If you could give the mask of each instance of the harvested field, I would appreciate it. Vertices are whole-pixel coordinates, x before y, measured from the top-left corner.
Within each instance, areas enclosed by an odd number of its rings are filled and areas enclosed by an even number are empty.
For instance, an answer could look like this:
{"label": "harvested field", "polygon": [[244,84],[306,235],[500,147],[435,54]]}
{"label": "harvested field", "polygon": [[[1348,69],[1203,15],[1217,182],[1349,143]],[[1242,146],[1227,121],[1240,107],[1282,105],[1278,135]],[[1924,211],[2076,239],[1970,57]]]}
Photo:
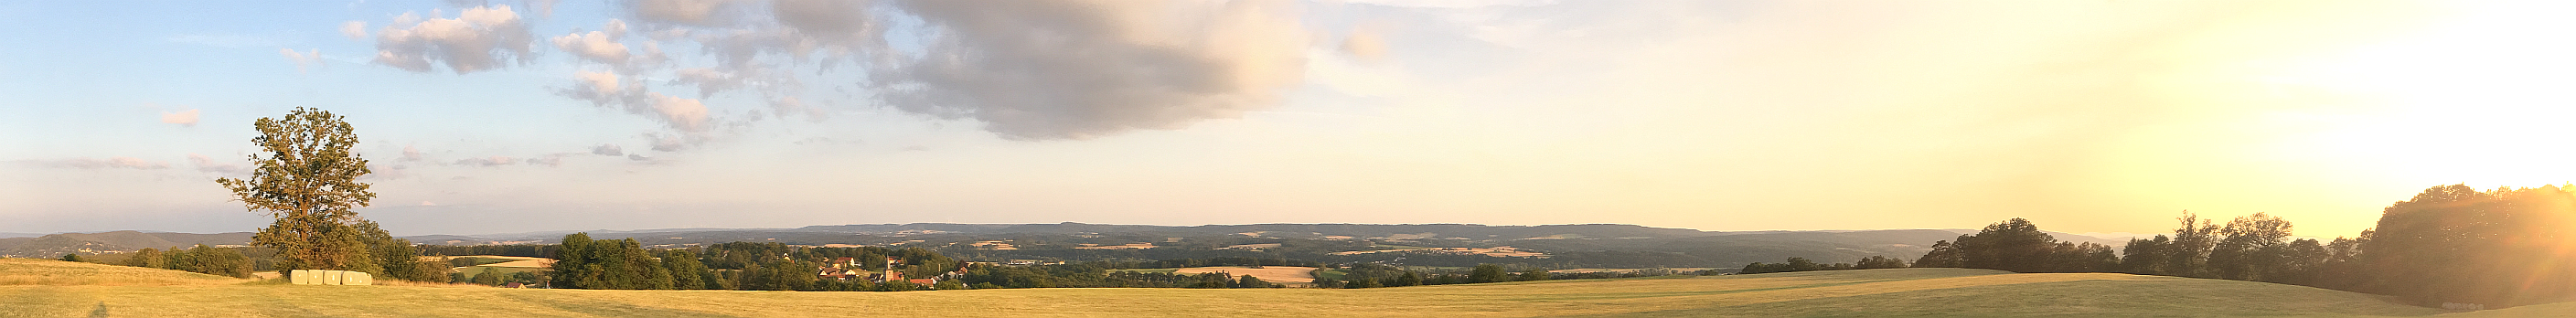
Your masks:
{"label": "harvested field", "polygon": [[[1041,317],[1475,317],[1598,316],[1673,317],[1877,317],[1900,316],[1981,317],[2030,316],[2093,317],[2180,316],[2329,316],[2344,317],[2501,316],[2520,317],[2576,315],[2576,303],[2549,304],[2467,313],[2399,304],[2381,296],[2268,283],[2116,274],[2015,274],[1990,270],[1925,268],[1829,271],[1719,276],[1547,281],[1361,289],[1231,289],[1111,288],[1012,289],[876,292],[661,291],[234,284],[157,286],[35,285],[0,286],[0,316],[61,317],[72,316],[241,317],[265,316],[434,317],[530,316],[535,317],[803,317],[821,313]],[[48,260],[0,261],[0,274],[53,266]]]}
{"label": "harvested field", "polygon": [[88,263],[80,263],[38,259],[0,258],[0,285],[80,285],[135,286],[210,285],[236,284],[252,280],[171,270]]}

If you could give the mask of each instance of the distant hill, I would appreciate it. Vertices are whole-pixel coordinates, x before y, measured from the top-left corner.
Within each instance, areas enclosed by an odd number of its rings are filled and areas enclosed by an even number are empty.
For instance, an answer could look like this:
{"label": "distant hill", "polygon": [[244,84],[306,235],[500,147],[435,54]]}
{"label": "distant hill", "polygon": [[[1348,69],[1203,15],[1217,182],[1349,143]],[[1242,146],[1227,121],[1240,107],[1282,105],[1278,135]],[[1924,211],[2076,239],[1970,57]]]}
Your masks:
{"label": "distant hill", "polygon": [[214,246],[235,245],[249,245],[253,233],[245,232],[205,234],[142,232],[129,230],[97,233],[65,233],[44,235],[38,237],[0,238],[0,257],[49,258],[71,253],[86,254],[132,251],[148,248],[190,247],[199,244]]}
{"label": "distant hill", "polygon": [[[1179,226],[1066,223],[1044,224],[966,224],[944,223],[823,225],[794,228],[704,228],[586,231],[595,239],[633,239],[649,247],[668,248],[734,242],[768,242],[808,246],[874,246],[927,248],[981,262],[1015,259],[1092,260],[1238,257],[1291,258],[1330,262],[1370,262],[1434,266],[1461,266],[1489,262],[1542,264],[1553,267],[1700,267],[1731,268],[1754,262],[1779,262],[1794,256],[1826,263],[1852,262],[1874,255],[1911,260],[1928,251],[1931,243],[1975,231],[1960,229],[1783,231],[1706,231],[1621,224],[1517,225],[1446,224],[1259,224]],[[68,253],[101,253],[176,246],[248,244],[250,233],[194,234],[122,231],[97,233],[67,233],[28,238],[0,238],[0,256],[49,258]],[[420,244],[447,245],[553,244],[570,230],[484,235],[426,235],[401,237]],[[2124,241],[2050,231],[2059,240],[2120,246]]]}
{"label": "distant hill", "polygon": [[[804,246],[851,245],[928,248],[974,260],[1040,259],[1083,260],[1237,257],[1292,258],[1331,262],[1372,262],[1436,266],[1461,266],[1489,262],[1531,263],[1557,267],[1736,267],[1753,262],[1779,262],[1794,256],[1827,263],[1852,262],[1872,255],[1911,260],[1929,251],[1930,244],[1975,231],[1951,229],[1788,231],[1711,231],[1618,224],[1538,225],[1534,226],[1462,224],[1260,224],[1179,226],[1066,223],[1046,224],[969,224],[941,223],[823,225],[786,229],[669,229],[618,231],[588,231],[594,239],[634,239],[648,247],[680,247],[732,242],[770,242]],[[425,244],[472,245],[506,242],[553,243],[569,230],[495,235],[408,237]],[[1542,254],[1543,258],[1506,258],[1468,253],[1489,251],[1395,250],[1411,248],[1453,248],[1476,249],[1501,247]],[[2117,245],[2125,242],[2073,234],[2050,232],[2062,240]]]}

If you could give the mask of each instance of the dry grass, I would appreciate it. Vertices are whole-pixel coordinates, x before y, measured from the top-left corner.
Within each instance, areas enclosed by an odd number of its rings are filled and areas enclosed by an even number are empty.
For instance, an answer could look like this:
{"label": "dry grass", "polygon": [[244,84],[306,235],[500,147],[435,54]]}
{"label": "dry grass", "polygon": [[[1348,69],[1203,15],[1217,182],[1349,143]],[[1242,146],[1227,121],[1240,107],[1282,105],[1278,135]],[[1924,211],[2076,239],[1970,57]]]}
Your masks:
{"label": "dry grass", "polygon": [[[94,313],[182,317],[295,316],[398,317],[483,317],[494,313],[538,317],[798,317],[837,313],[876,315],[1088,317],[1097,316],[1187,317],[1288,316],[1366,317],[1695,316],[2114,316],[2426,316],[2448,311],[2392,303],[2376,296],[2278,284],[2113,274],[2019,274],[1967,269],[1889,269],[1698,277],[1552,281],[1366,289],[1160,289],[1090,288],[970,290],[891,292],[618,291],[388,286],[207,285],[157,286],[0,286],[0,316],[77,316]],[[2534,307],[2525,314],[2542,315],[2566,312]],[[12,272],[24,264],[0,264],[0,272]]]}
{"label": "dry grass", "polygon": [[128,286],[207,285],[238,284],[252,280],[172,270],[73,262],[40,259],[0,258],[0,285],[81,285]]}

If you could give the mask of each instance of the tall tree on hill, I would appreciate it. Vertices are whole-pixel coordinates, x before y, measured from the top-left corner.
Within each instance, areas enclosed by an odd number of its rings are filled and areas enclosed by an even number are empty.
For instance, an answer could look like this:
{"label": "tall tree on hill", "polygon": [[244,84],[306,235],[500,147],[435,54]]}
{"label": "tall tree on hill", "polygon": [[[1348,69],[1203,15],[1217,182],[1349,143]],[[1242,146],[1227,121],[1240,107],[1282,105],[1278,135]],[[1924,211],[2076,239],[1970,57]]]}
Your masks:
{"label": "tall tree on hill", "polygon": [[248,209],[275,217],[274,223],[254,234],[254,244],[277,249],[277,269],[380,270],[355,225],[362,220],[352,209],[367,206],[376,195],[358,178],[371,172],[365,159],[352,149],[359,143],[353,128],[340,117],[323,110],[299,107],[280,118],[262,118],[253,123],[260,135],[252,139],[268,156],[251,155],[249,160],[257,167],[247,179],[220,178],[215,181],[230,190]]}

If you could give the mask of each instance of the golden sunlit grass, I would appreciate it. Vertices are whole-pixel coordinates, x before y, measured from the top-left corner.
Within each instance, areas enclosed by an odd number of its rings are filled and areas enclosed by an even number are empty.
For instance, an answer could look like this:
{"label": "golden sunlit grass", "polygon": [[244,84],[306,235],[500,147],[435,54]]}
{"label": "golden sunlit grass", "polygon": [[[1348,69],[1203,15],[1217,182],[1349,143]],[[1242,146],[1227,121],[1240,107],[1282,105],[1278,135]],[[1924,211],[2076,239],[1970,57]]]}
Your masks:
{"label": "golden sunlit grass", "polygon": [[127,286],[200,285],[238,284],[252,280],[180,271],[38,259],[0,258],[0,285],[82,285]]}
{"label": "golden sunlit grass", "polygon": [[[2427,316],[2448,311],[2397,304],[2378,296],[2295,286],[2251,282],[2109,274],[2017,274],[1971,269],[1887,269],[1724,276],[1552,281],[1366,289],[1139,289],[1113,288],[1015,289],[894,292],[631,291],[379,286],[315,286],[240,284],[148,286],[64,286],[69,284],[0,286],[0,316],[76,316],[92,314],[183,317],[287,316],[361,316],[365,317],[484,316],[501,311],[514,316],[634,317],[786,317],[838,313],[875,315],[1072,316],[1406,316],[1410,317],[1645,316],[2197,316],[2222,315],[2303,316]],[[41,260],[12,260],[0,264],[0,274],[57,266]],[[2546,305],[2514,309],[2529,316],[2572,311]]]}

